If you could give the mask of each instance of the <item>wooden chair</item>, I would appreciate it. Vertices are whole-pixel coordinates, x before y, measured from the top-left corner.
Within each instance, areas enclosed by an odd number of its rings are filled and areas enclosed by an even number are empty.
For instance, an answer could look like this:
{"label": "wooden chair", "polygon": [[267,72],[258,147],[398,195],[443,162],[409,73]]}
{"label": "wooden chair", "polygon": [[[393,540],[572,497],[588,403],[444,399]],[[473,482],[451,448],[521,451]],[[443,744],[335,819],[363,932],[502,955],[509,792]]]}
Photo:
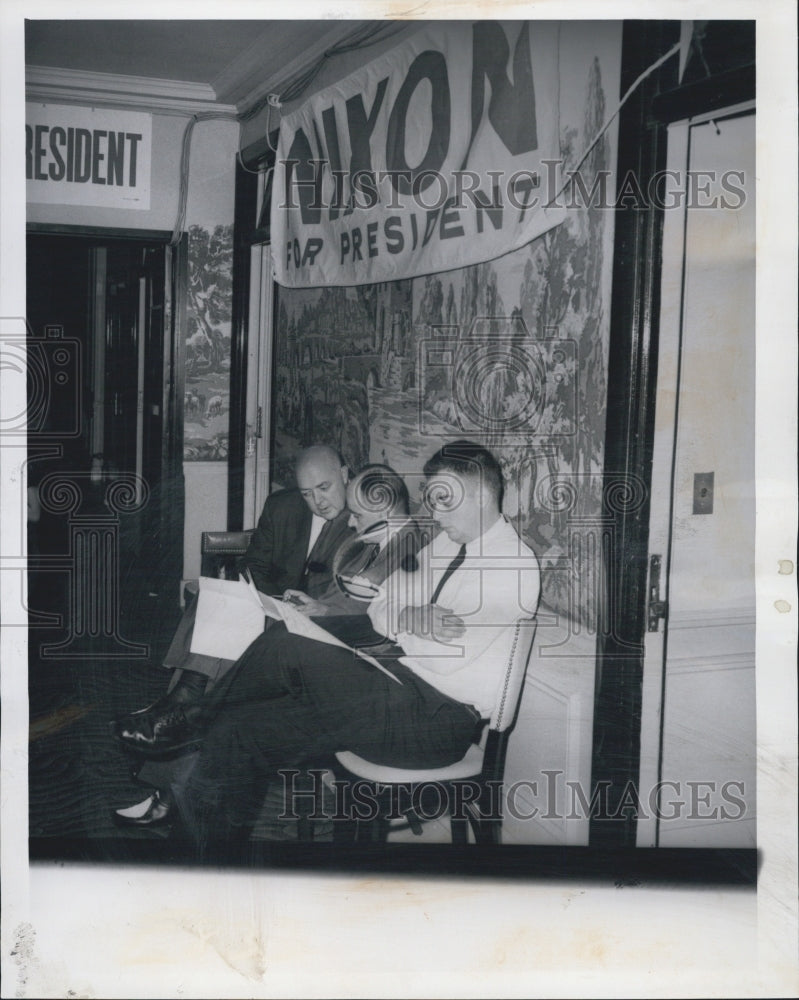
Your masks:
{"label": "wooden chair", "polygon": [[[384,840],[389,828],[390,803],[397,801],[391,787],[404,786],[408,802],[412,802],[420,786],[432,782],[445,791],[448,806],[457,805],[458,815],[450,816],[453,844],[468,843],[468,825],[472,828],[477,843],[499,843],[501,838],[502,813],[500,793],[509,736],[516,719],[527,666],[530,660],[536,629],[536,619],[521,618],[514,625],[513,641],[496,706],[483,731],[480,744],[472,744],[462,760],[448,767],[425,770],[412,770],[376,765],[348,751],[337,752],[333,770],[337,777],[371,782],[375,788],[375,800],[385,806],[372,822],[358,822],[355,833],[357,840]],[[205,531],[201,537],[201,572],[203,576],[235,577],[237,560],[245,554],[253,531]],[[304,814],[313,807],[307,806],[299,820],[299,840],[313,840],[315,824]],[[409,808],[404,813],[408,825],[418,834],[422,832],[420,815]]]}
{"label": "wooden chair", "polygon": [[[536,629],[536,619],[522,618],[515,622],[512,646],[495,708],[485,728],[479,745],[473,743],[462,760],[446,767],[430,769],[403,769],[374,764],[346,750],[336,754],[336,772],[351,781],[356,780],[371,782],[374,800],[380,807],[378,815],[365,821],[358,821],[355,833],[356,840],[384,840],[390,828],[388,816],[396,812],[402,791],[406,802],[413,803],[415,794],[428,784],[443,793],[440,797],[449,812],[453,844],[467,844],[470,824],[477,844],[499,844],[501,839],[502,812],[501,791],[508,742],[517,714],[527,668],[531,655]],[[408,823],[417,835],[422,833],[419,811],[408,807],[402,810]]]}
{"label": "wooden chair", "polygon": [[[233,531],[206,531],[201,533],[201,576],[231,579],[236,577],[236,565],[239,559],[245,555],[254,529]],[[184,582],[183,595],[184,605],[197,596],[199,584],[195,579]]]}

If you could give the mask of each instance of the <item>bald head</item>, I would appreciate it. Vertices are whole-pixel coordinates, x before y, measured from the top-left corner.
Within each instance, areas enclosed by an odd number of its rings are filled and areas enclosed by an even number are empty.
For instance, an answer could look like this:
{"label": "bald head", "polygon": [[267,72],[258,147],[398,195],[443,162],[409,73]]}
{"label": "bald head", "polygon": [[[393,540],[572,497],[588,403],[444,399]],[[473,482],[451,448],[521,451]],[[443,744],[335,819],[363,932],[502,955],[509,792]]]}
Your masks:
{"label": "bald head", "polygon": [[344,508],[346,500],[346,486],[348,479],[348,471],[339,454],[332,448],[322,445],[314,445],[299,452],[296,461],[295,472],[297,485],[305,501],[313,513],[328,520],[334,519]]}

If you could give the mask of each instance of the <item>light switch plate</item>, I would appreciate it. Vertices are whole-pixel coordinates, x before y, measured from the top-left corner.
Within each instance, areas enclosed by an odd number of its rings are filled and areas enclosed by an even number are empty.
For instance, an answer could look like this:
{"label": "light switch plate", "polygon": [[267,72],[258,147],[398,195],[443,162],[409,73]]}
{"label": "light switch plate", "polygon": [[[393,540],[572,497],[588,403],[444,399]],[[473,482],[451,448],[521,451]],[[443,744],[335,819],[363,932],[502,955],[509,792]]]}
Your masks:
{"label": "light switch plate", "polygon": [[713,514],[714,492],[714,472],[708,472],[706,473],[695,473],[694,477],[693,500],[693,514]]}

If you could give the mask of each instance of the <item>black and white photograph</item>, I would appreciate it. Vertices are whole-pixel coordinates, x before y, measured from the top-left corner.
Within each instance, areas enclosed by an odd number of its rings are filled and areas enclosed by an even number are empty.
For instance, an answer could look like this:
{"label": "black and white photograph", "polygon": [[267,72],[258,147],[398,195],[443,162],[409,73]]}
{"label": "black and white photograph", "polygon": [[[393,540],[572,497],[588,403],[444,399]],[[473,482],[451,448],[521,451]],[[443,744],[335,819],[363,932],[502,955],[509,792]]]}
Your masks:
{"label": "black and white photograph", "polygon": [[796,13],[788,2],[447,5],[319,4],[291,12],[263,2],[57,5],[39,0],[3,10],[0,292],[2,543],[3,997],[796,996],[797,270]]}

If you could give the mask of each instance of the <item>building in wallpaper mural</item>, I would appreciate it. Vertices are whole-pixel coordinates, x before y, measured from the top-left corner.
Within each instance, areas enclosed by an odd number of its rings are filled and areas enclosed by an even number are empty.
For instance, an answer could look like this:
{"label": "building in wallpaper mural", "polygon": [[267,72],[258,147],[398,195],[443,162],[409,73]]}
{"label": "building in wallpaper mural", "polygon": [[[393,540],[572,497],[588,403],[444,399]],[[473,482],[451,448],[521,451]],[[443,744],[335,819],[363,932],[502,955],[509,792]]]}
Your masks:
{"label": "building in wallpaper mural", "polygon": [[189,266],[184,411],[184,461],[214,461],[227,459],[229,424],[230,357],[233,238],[231,225],[216,225],[212,232],[198,224],[189,227]]}
{"label": "building in wallpaper mural", "polygon": [[[405,281],[353,288],[279,289],[275,357],[275,440],[272,482],[289,482],[292,453],[315,440],[335,444],[353,469],[368,461],[387,462],[410,479],[446,438],[477,437],[498,454],[508,484],[504,509],[543,561],[545,604],[594,632],[601,619],[599,583],[603,531],[612,530],[612,512],[603,501],[602,480],[607,385],[608,301],[612,230],[610,214],[598,206],[586,205],[568,188],[559,196],[568,209],[565,221],[523,248],[494,261]],[[585,71],[583,121],[561,125],[561,152],[567,172],[601,129],[606,105],[599,60],[594,57]],[[603,136],[584,160],[579,171],[588,192],[599,172],[611,170],[609,140]]]}

